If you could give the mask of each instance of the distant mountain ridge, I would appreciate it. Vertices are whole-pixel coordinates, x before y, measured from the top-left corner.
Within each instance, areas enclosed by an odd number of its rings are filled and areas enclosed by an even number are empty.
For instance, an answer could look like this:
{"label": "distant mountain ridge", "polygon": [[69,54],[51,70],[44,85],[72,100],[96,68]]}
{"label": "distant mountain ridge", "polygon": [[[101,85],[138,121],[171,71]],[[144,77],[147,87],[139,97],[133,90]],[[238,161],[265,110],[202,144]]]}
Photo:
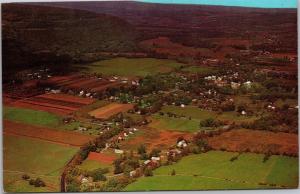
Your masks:
{"label": "distant mountain ridge", "polygon": [[139,40],[145,40],[155,38],[159,36],[164,36],[168,37],[173,41],[183,44],[187,42],[189,46],[198,46],[197,43],[202,39],[223,37],[240,37],[245,39],[245,36],[259,36],[263,37],[266,32],[273,36],[277,36],[284,41],[285,47],[295,50],[297,40],[295,40],[297,28],[297,9],[290,8],[278,9],[273,8],[271,9],[239,7],[200,5],[174,4],[169,4],[147,3],[131,1],[85,1],[83,2],[62,2],[40,3],[34,3],[41,5],[86,10],[97,13],[102,13],[117,16],[127,21],[136,27],[140,32]]}
{"label": "distant mountain ridge", "polygon": [[2,12],[3,58],[4,67],[7,70],[11,68],[24,68],[45,62],[49,63],[54,62],[63,62],[67,60],[80,60],[86,53],[101,52],[133,52],[136,48],[135,38],[137,33],[132,25],[125,21],[119,18],[105,14],[99,14],[81,10],[77,10],[62,8],[49,7],[25,4],[2,4]]}

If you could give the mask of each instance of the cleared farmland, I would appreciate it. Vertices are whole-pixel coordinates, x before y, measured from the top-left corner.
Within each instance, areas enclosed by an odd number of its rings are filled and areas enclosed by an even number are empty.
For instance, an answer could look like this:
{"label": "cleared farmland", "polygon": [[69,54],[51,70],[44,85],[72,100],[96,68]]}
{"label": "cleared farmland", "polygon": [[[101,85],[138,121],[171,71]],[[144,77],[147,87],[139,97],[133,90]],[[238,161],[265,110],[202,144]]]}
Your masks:
{"label": "cleared farmland", "polygon": [[[77,152],[78,148],[64,146],[34,139],[25,137],[6,135],[5,134],[3,139],[4,143],[4,156],[3,160],[4,166],[3,173],[4,171],[4,188],[5,192],[60,192],[60,174],[62,169],[65,165],[71,158]],[[23,174],[27,174],[32,178],[40,178],[46,183],[46,187],[36,187],[29,185],[28,181],[23,180],[22,177]]]}
{"label": "cleared farmland", "polygon": [[57,76],[50,78],[44,82],[47,83],[52,84],[58,87],[61,87],[73,90],[87,90],[93,92],[101,92],[107,89],[108,88],[117,87],[122,85],[122,82],[118,81],[112,82],[108,79],[100,79],[96,77],[87,77],[79,74],[75,76]]}
{"label": "cleared farmland", "polygon": [[90,112],[88,113],[92,116],[99,119],[107,119],[114,115],[115,115],[121,112],[126,112],[131,109],[133,108],[133,104],[122,104],[112,103],[110,104],[97,109]]}
{"label": "cleared farmland", "polygon": [[12,121],[21,122],[27,124],[42,126],[54,127],[58,126],[61,121],[61,118],[57,115],[43,111],[34,110],[22,108],[10,107],[4,106],[3,111],[3,119]]}
{"label": "cleared farmland", "polygon": [[147,75],[154,75],[158,73],[167,73],[173,71],[178,68],[184,64],[179,63],[172,60],[163,59],[145,58],[115,58],[112,59],[100,61],[82,66],[80,67],[86,68],[85,72],[86,71],[93,73],[101,73],[105,75],[109,75],[130,76],[139,76],[143,77]]}
{"label": "cleared farmland", "polygon": [[142,127],[144,128],[139,128],[139,131],[135,133],[137,135],[134,135],[127,137],[126,141],[124,141],[120,143],[120,147],[121,149],[130,150],[135,150],[140,146],[138,145],[144,144],[149,150],[154,148],[165,149],[169,147],[171,146],[169,145],[175,145],[179,137],[185,137],[183,138],[188,139],[192,138],[190,133],[186,133],[175,131],[163,130],[159,130],[154,128],[146,127]]}
{"label": "cleared farmland", "polygon": [[66,115],[71,113],[86,105],[93,103],[95,100],[93,99],[77,97],[69,95],[63,94],[42,94],[44,95],[35,96],[30,98],[14,101],[16,102],[10,103],[10,106],[25,108],[27,108],[35,110],[40,110],[61,115]]}
{"label": "cleared farmland", "polygon": [[[52,128],[50,129],[65,130],[70,131],[77,130],[79,126],[89,127],[93,127],[86,131],[76,131],[76,132],[85,134],[94,135],[98,135],[99,132],[98,127],[100,126],[89,123],[88,124],[83,122],[77,121],[68,123],[64,123],[63,121],[63,117],[60,115],[55,114],[42,111],[29,109],[5,106],[4,109],[4,114],[3,116],[4,120],[27,124],[36,126],[41,127]],[[80,113],[84,114],[85,112],[84,111],[80,109],[82,111],[76,111],[76,116]],[[98,106],[100,104],[98,103],[94,105]]]}
{"label": "cleared farmland", "polygon": [[3,133],[13,135],[30,137],[43,140],[50,142],[51,142],[64,145],[77,146],[81,146],[90,141],[95,137],[86,135],[74,132],[62,131],[57,130],[44,127],[40,127],[31,125],[4,120],[4,128]]}
{"label": "cleared farmland", "polygon": [[90,152],[88,156],[88,160],[91,160],[107,164],[112,164],[113,162],[116,158],[115,156],[106,154],[104,153]]}
{"label": "cleared farmland", "polygon": [[[298,158],[287,157],[283,156],[271,156],[269,160],[265,162],[263,162],[264,155],[258,154],[241,154],[236,161],[230,162],[231,158],[238,155],[238,153],[230,152],[211,151],[203,154],[192,155],[185,157],[175,164],[161,167],[155,170],[154,171],[154,177],[144,177],[140,178],[135,182],[129,185],[125,189],[125,191],[161,190],[190,190],[225,189],[248,189],[278,187],[296,188],[298,183]],[[170,175],[174,168],[176,175],[172,176]]]}
{"label": "cleared farmland", "polygon": [[187,67],[182,69],[183,73],[184,72],[196,73],[204,75],[213,74],[217,72],[217,69],[212,67],[204,66],[189,66]]}
{"label": "cleared farmland", "polygon": [[[201,109],[195,106],[187,106],[183,108],[178,106],[163,106],[161,111],[165,115],[156,114],[152,116],[155,121],[149,125],[152,127],[158,129],[171,130],[185,132],[192,132],[199,131],[200,127],[199,125],[201,121],[207,119],[212,118],[231,122],[233,121],[237,123],[239,122],[252,121],[256,119],[255,115],[251,117],[249,116],[238,116],[238,113],[232,111],[230,112],[224,112],[221,114],[216,113],[218,112]],[[166,114],[171,113],[178,115],[175,117],[170,117]]]}
{"label": "cleared farmland", "polygon": [[298,137],[296,134],[277,132],[277,133],[266,131],[240,129],[238,130],[232,130],[228,132],[222,133],[221,135],[210,138],[208,140],[209,145],[214,149],[219,149],[217,150],[224,149],[230,151],[241,151],[248,150],[254,152],[263,153],[270,149],[273,149],[273,151],[281,154],[286,153],[284,154],[289,154],[298,155]]}

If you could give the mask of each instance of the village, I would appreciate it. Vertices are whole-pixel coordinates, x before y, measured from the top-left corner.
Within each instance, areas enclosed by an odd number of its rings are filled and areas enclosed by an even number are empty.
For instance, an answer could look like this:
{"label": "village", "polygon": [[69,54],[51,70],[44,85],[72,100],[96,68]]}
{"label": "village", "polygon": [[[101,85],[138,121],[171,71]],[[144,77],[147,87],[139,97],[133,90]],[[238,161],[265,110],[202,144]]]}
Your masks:
{"label": "village", "polygon": [[[171,165],[182,157],[194,153],[204,153],[212,149],[208,142],[206,137],[214,137],[232,130],[242,128],[254,128],[262,125],[272,131],[296,133],[296,123],[283,126],[269,126],[269,122],[261,120],[266,117],[280,119],[272,116],[298,111],[298,105],[293,106],[288,104],[278,106],[275,99],[264,98],[262,93],[274,92],[274,87],[280,87],[285,93],[289,92],[290,98],[297,97],[296,88],[270,83],[269,78],[279,76],[255,68],[251,73],[240,64],[232,64],[225,61],[221,66],[226,66],[225,70],[213,71],[213,73],[189,73],[179,70],[170,74],[160,74],[153,76],[147,76],[143,78],[81,74],[76,74],[68,76],[54,76],[49,68],[27,74],[22,82],[28,86],[28,90],[37,91],[38,96],[29,97],[18,101],[19,97],[10,96],[13,101],[9,104],[14,106],[28,107],[39,110],[41,106],[46,106],[47,110],[54,113],[63,113],[63,125],[71,125],[75,124],[73,130],[78,133],[95,135],[95,139],[80,149],[78,154],[83,156],[77,157],[66,167],[65,191],[90,191],[113,189],[101,184],[111,177],[117,176],[126,179],[118,183],[123,187],[141,176],[153,176],[153,170],[163,165]],[[199,122],[198,127],[192,130],[194,135],[184,134],[174,137],[171,145],[154,147],[150,150],[141,141],[136,150],[125,149],[128,140],[136,137],[159,118],[186,121],[196,120],[191,116],[184,114],[192,106],[199,111],[203,110],[215,115]],[[110,170],[81,171],[77,166],[92,156],[112,163],[114,171],[106,175]],[[71,113],[81,106],[95,103],[97,101],[105,102],[100,107],[82,114]],[[164,107],[173,107],[179,110],[178,112],[163,111]],[[247,97],[249,103],[239,103],[239,96]],[[203,61],[209,67],[215,67],[216,64],[207,64],[215,59]],[[73,104],[81,102],[76,99],[82,98],[85,104]],[[232,119],[226,119],[227,112],[231,114]],[[76,108],[68,108],[68,103]],[[282,94],[278,91],[279,99]],[[269,153],[270,149],[262,153]],[[172,175],[176,174],[175,170]]]}
{"label": "village", "polygon": [[[102,7],[106,13],[94,13],[87,10],[73,10],[69,8],[28,5],[12,5],[5,16],[5,24],[8,47],[19,53],[18,41],[10,43],[15,37],[22,36],[29,48],[10,66],[6,66],[3,85],[4,187],[7,192],[86,192],[182,190],[255,189],[273,189],[296,188],[298,184],[298,94],[297,55],[291,32],[295,28],[294,10],[247,10],[233,9],[231,13],[219,7],[204,8],[190,5],[186,8],[178,6],[166,8],[157,5],[157,13],[165,13],[166,19],[155,24],[152,12],[139,20],[140,7],[130,4],[136,12],[128,14],[115,12],[116,7]],[[45,48],[20,32],[38,29],[44,32],[37,35],[42,40],[49,29],[40,25],[45,21],[45,26],[50,25],[74,34],[64,42],[66,34],[58,32]],[[25,6],[30,6],[41,19],[36,22],[31,16]],[[183,15],[177,18],[169,11],[182,10]],[[66,22],[64,13],[72,13],[71,22]],[[81,41],[89,30],[96,33]],[[230,17],[242,17],[241,21],[232,22]],[[86,24],[84,33],[76,28]],[[244,14],[249,12],[252,17],[246,20]],[[258,15],[265,19],[256,24]],[[273,16],[282,16],[273,23]],[[202,25],[194,21],[205,21]],[[26,20],[20,20],[23,13]],[[37,28],[26,28],[31,25]],[[188,20],[186,15],[194,19]],[[119,18],[118,14],[126,15]],[[16,61],[25,57],[21,62]],[[20,65],[26,67],[18,69]]]}

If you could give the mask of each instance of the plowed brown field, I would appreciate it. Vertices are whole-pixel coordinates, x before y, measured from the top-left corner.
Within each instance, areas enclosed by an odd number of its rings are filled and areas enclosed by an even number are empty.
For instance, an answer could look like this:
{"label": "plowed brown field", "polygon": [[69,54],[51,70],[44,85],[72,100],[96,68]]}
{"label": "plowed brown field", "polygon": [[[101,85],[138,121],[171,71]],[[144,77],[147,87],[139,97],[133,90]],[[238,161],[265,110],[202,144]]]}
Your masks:
{"label": "plowed brown field", "polygon": [[280,132],[276,133],[267,131],[252,130],[240,129],[238,130],[232,130],[228,132],[222,133],[221,135],[210,138],[208,140],[209,145],[214,149],[220,150],[223,149],[236,152],[246,150],[246,149],[252,152],[265,153],[269,149],[275,149],[276,152],[282,154],[298,154],[298,134],[284,133]]}
{"label": "plowed brown field", "polygon": [[102,153],[92,152],[90,152],[88,156],[88,159],[91,160],[102,162],[108,164],[112,164],[112,163],[116,158],[116,157]]}
{"label": "plowed brown field", "polygon": [[103,119],[107,119],[114,115],[119,113],[122,112],[126,112],[131,109],[132,109],[134,105],[132,104],[122,104],[112,103],[110,104],[105,106],[94,110],[88,113],[90,114],[90,115],[95,117],[96,118]]}
{"label": "plowed brown field", "polygon": [[176,145],[177,140],[179,137],[183,137],[188,140],[192,139],[192,134],[190,133],[186,133],[173,131],[165,130],[158,130],[148,127],[147,128],[141,129],[139,129],[143,131],[143,135],[133,138],[132,138],[121,143],[121,148],[132,148],[137,147],[142,144],[143,144],[150,150],[154,148],[156,148],[165,149],[171,147],[172,145]]}
{"label": "plowed brown field", "polygon": [[71,113],[77,110],[83,106],[93,103],[95,101],[94,99],[77,97],[75,96],[63,94],[52,94],[48,93],[50,94],[46,94],[35,96],[30,98],[19,100],[12,102],[9,103],[10,106],[25,108],[27,108],[35,110],[40,110],[49,112],[61,115],[66,115]]}
{"label": "plowed brown field", "polygon": [[88,142],[93,140],[95,138],[92,136],[84,135],[76,132],[60,131],[44,127],[39,127],[10,121],[4,120],[4,127],[3,132],[4,134],[13,135],[23,136],[40,139],[42,140],[49,141],[55,143],[78,147],[83,145]]}

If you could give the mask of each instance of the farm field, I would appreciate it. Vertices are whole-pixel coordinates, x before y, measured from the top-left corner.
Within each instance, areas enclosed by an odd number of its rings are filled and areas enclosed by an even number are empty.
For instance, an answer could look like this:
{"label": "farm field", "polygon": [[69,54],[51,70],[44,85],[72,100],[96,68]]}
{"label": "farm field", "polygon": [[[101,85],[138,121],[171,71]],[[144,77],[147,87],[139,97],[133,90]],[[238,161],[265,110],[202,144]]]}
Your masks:
{"label": "farm field", "polygon": [[181,71],[186,72],[193,73],[197,73],[202,75],[206,75],[213,74],[217,72],[217,69],[212,67],[202,66],[189,66],[187,67],[186,67],[182,69],[181,70]]}
{"label": "farm field", "polygon": [[277,133],[266,131],[253,130],[241,129],[235,129],[237,130],[232,130],[228,132],[222,133],[221,135],[210,138],[208,140],[209,145],[214,149],[218,150],[223,149],[230,151],[238,151],[249,150],[253,152],[257,152],[262,153],[269,149],[273,149],[277,153],[284,154],[282,153],[293,155],[298,155],[298,137],[296,134],[277,132]]}
{"label": "farm field", "polygon": [[114,115],[115,115],[121,112],[126,112],[131,109],[133,108],[133,104],[122,104],[112,103],[97,109],[90,112],[88,113],[92,116],[99,119],[107,119]]}
{"label": "farm field", "polygon": [[[161,110],[164,114],[163,116],[156,114],[152,117],[155,119],[150,125],[152,127],[158,129],[171,130],[185,132],[195,132],[199,130],[199,125],[200,121],[206,119],[210,118],[214,118],[216,117],[216,113],[212,111],[202,110],[197,107],[193,106],[187,106],[183,108],[182,107],[174,106],[163,106]],[[179,118],[169,117],[165,114],[169,113],[173,113],[179,116],[179,117],[183,116],[186,118]],[[191,117],[191,119],[188,118]]]}
{"label": "farm field", "polygon": [[106,168],[110,171],[106,174],[112,176],[113,174],[114,168],[112,164],[103,163],[101,162],[87,159],[83,161],[82,164],[81,164],[77,166],[80,170],[91,171],[101,168],[102,169]]}
{"label": "farm field", "polygon": [[[287,157],[283,156],[271,156],[269,160],[263,163],[263,155],[257,154],[252,154],[244,153],[238,157],[238,159],[232,162],[229,160],[233,157],[238,155],[238,153],[230,152],[211,151],[203,154],[192,155],[185,157],[175,164],[161,167],[155,170],[153,177],[144,177],[140,178],[135,182],[129,185],[125,189],[125,191],[150,190],[194,190],[217,189],[242,189],[280,187],[284,187],[293,188],[297,187],[298,179],[297,180],[298,170],[298,158]],[[170,176],[173,169],[175,169],[176,175]]]}
{"label": "farm field", "polygon": [[28,98],[15,101],[9,104],[10,106],[23,108],[27,108],[35,110],[39,110],[48,112],[61,115],[67,115],[79,109],[79,108],[92,103],[95,101],[94,99],[84,98],[69,95],[65,94],[42,94],[44,95],[40,95]]}
{"label": "farm field", "polygon": [[[254,116],[239,116],[238,113],[232,111],[230,112],[224,112],[221,114],[217,114],[217,112],[205,110],[194,106],[187,106],[183,108],[178,106],[163,106],[161,110],[165,115],[161,115],[157,114],[153,115],[154,122],[149,125],[152,127],[158,129],[170,130],[186,132],[195,132],[201,130],[199,126],[200,122],[204,120],[209,118],[218,119],[222,121],[239,123],[242,122],[248,122],[253,121],[258,118]],[[167,113],[171,113],[175,114],[179,117],[177,118],[167,116]]]}
{"label": "farm field", "polygon": [[4,3],[1,7],[2,12],[3,58],[2,94],[3,100],[3,125],[4,187],[6,192],[56,192],[69,193],[78,192],[169,191],[245,189],[293,189],[299,186],[299,131],[297,29],[297,4],[292,0],[294,5],[262,4],[249,0],[235,4],[216,2],[212,0],[191,4],[180,2],[161,3],[117,0],[118,1],[80,2]]}
{"label": "farm field", "polygon": [[[99,126],[94,124],[89,123],[87,124],[80,121],[77,121],[68,123],[64,123],[62,115],[58,115],[53,113],[49,113],[44,111],[35,110],[31,109],[14,107],[4,106],[4,113],[3,117],[5,120],[32,125],[40,127],[53,128],[53,129],[71,131],[75,131],[79,133],[87,134],[92,135],[98,135],[99,131],[99,129],[98,131]],[[78,127],[81,127],[79,126],[92,127],[87,131],[77,131]],[[85,114],[82,110],[77,112],[79,113]]]}
{"label": "farm field", "polygon": [[125,58],[115,58],[113,59],[105,60],[92,63],[80,67],[84,68],[87,71],[91,73],[101,73],[105,75],[109,75],[130,76],[139,76],[143,77],[147,75],[153,75],[159,73],[167,73],[173,71],[183,65],[183,64],[170,60],[163,59],[145,58],[131,58],[133,59]]}
{"label": "farm field", "polygon": [[[4,166],[4,190],[8,192],[56,192],[60,191],[60,174],[62,171],[62,169],[66,164],[73,156],[77,152],[78,148],[77,148],[55,144],[35,139],[25,137],[6,135],[5,134],[3,140],[4,152],[4,156],[3,160]],[[28,181],[23,180],[22,177],[23,174],[27,174],[32,178],[40,178],[46,183],[46,187],[36,187],[29,185]]]}
{"label": "farm field", "polygon": [[120,143],[120,148],[126,150],[135,150],[142,144],[143,144],[150,150],[154,148],[165,149],[176,142],[178,137],[185,137],[186,139],[190,139],[191,137],[190,133],[185,133],[177,131],[161,130],[149,127],[143,127],[145,128],[140,128],[136,135],[130,136],[124,141]]}
{"label": "farm field", "polygon": [[110,154],[103,153],[91,152],[90,152],[87,159],[89,160],[96,161],[102,163],[108,164],[112,164],[112,163],[116,158],[116,157]]}
{"label": "farm field", "polygon": [[63,131],[49,128],[45,127],[40,127],[32,125],[25,124],[4,120],[4,131],[3,129],[4,134],[8,134],[20,136],[30,137],[43,140],[54,143],[71,146],[75,146],[78,147],[83,145],[94,139],[94,137],[92,136],[82,134],[75,132]]}
{"label": "farm field", "polygon": [[123,84],[119,81],[115,80],[115,82],[108,81],[110,80],[108,79],[100,79],[94,76],[89,77],[79,74],[78,75],[72,76],[58,76],[52,77],[46,80],[44,83],[55,85],[55,86],[70,89],[68,90],[73,90],[78,91],[83,90],[93,92],[102,92],[106,90],[108,88],[121,86]]}
{"label": "farm field", "polygon": [[50,113],[43,111],[33,110],[24,108],[10,107],[4,106],[3,111],[3,118],[6,120],[14,121],[23,123],[28,124],[40,126],[56,127],[62,122],[61,117],[52,113]]}
{"label": "farm field", "polygon": [[79,109],[72,114],[76,117],[82,118],[86,118],[90,117],[89,112],[93,111],[94,110],[109,104],[111,102],[104,100],[96,100],[94,103],[84,106]]}
{"label": "farm field", "polygon": [[187,132],[195,132],[199,130],[200,129],[199,126],[200,121],[196,119],[191,120],[180,118],[170,118],[167,116],[154,115],[152,119],[156,119],[149,125],[151,127],[159,130],[160,129],[172,131]]}

